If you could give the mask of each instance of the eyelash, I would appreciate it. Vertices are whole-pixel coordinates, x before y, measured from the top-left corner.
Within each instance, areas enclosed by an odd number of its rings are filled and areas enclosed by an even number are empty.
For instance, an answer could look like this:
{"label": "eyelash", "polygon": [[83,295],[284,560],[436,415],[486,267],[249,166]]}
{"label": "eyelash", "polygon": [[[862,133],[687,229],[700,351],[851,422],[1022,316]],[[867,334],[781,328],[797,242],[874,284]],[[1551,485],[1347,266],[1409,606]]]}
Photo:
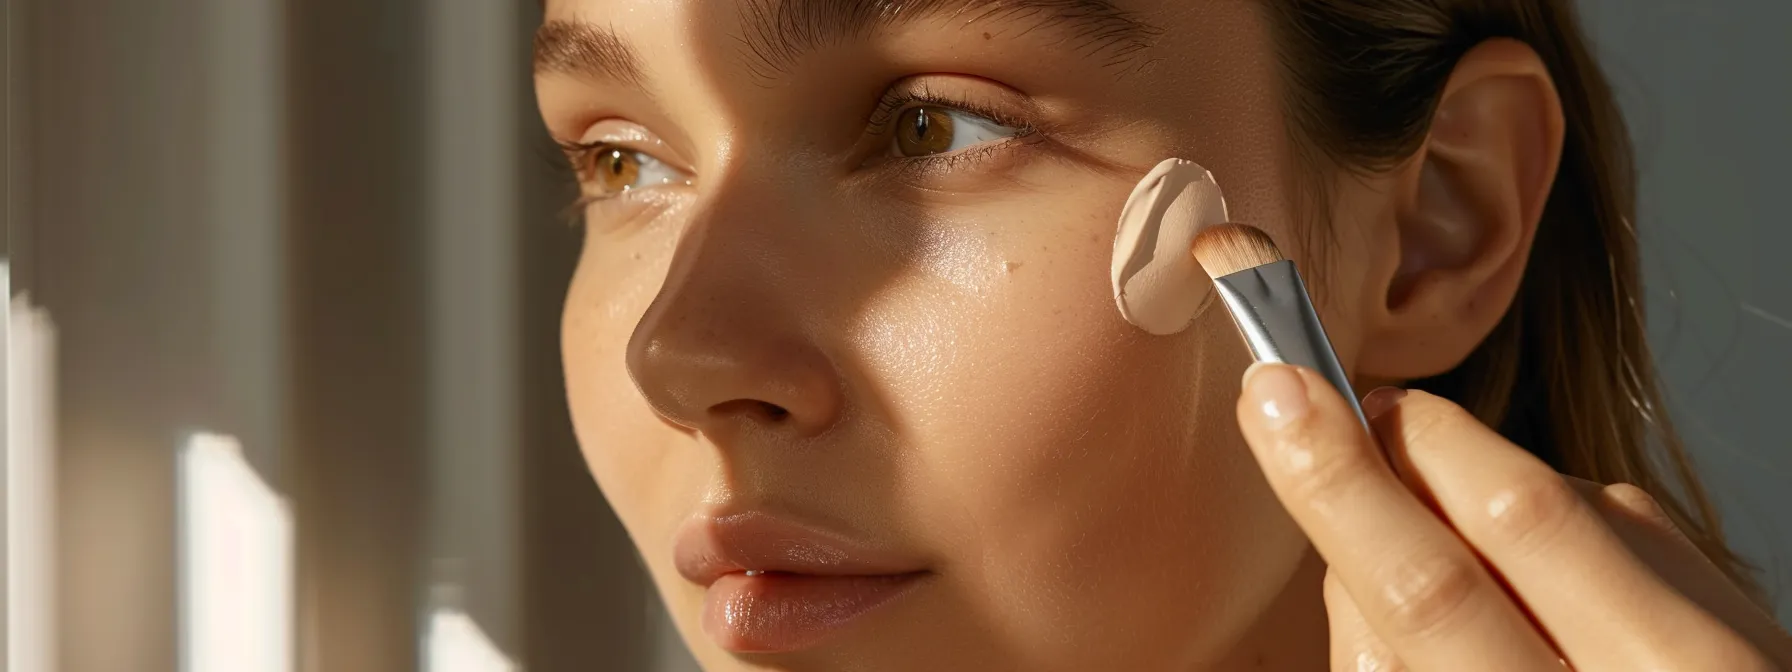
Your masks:
{"label": "eyelash", "polygon": [[906,90],[892,91],[885,94],[871,114],[867,133],[878,138],[888,137],[893,130],[892,126],[901,113],[918,106],[943,107],[980,116],[1004,127],[1015,129],[1015,134],[1001,141],[986,142],[979,146],[948,153],[913,157],[890,157],[885,160],[898,164],[896,169],[906,174],[933,170],[949,171],[988,157],[994,153],[1010,149],[1015,142],[1036,135],[1040,130],[1031,123],[991,106],[964,99],[942,95],[920,86]]}
{"label": "eyelash", "polygon": [[[892,91],[885,94],[871,113],[867,126],[867,135],[878,138],[889,137],[894,123],[901,113],[918,106],[942,107],[979,116],[1007,128],[1015,129],[1014,135],[1002,140],[982,143],[978,146],[948,153],[911,157],[885,157],[884,161],[895,164],[896,170],[907,175],[929,171],[951,171],[1011,148],[1015,142],[1036,135],[1039,129],[1030,123],[991,106],[938,94],[923,87],[917,87],[904,91]],[[580,183],[580,196],[568,207],[568,216],[576,221],[593,203],[612,200],[627,192],[604,195],[586,193],[583,184],[585,167],[600,154],[615,150],[639,152],[625,144],[607,141],[578,142],[570,141],[555,141],[568,160],[573,177]]]}
{"label": "eyelash", "polygon": [[579,196],[565,208],[564,217],[575,224],[585,219],[586,210],[595,203],[616,200],[620,195],[644,190],[635,190],[606,194],[587,193],[585,185],[585,170],[599,155],[612,151],[647,154],[624,143],[602,140],[586,142],[555,140],[556,144],[567,159],[566,163],[559,164],[560,168],[569,170],[579,189]]}

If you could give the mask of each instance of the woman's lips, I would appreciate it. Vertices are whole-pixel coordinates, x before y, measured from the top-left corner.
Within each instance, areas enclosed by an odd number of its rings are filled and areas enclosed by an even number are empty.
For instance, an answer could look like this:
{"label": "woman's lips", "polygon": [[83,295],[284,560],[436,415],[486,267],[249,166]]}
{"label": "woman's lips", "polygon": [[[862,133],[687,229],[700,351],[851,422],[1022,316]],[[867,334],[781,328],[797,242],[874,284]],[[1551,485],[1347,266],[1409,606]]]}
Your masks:
{"label": "woman's lips", "polygon": [[812,646],[857,617],[910,591],[929,573],[919,561],[861,543],[834,532],[756,512],[697,517],[679,529],[675,541],[675,565],[682,576],[707,589],[703,626],[710,637],[726,650],[741,653],[791,652]]}
{"label": "woman's lips", "polygon": [[821,576],[777,573],[750,575],[739,573],[724,575],[708,588],[703,623],[704,631],[723,648],[736,653],[769,653],[794,651],[812,646],[853,619],[906,593],[925,573],[917,572],[898,575]]}

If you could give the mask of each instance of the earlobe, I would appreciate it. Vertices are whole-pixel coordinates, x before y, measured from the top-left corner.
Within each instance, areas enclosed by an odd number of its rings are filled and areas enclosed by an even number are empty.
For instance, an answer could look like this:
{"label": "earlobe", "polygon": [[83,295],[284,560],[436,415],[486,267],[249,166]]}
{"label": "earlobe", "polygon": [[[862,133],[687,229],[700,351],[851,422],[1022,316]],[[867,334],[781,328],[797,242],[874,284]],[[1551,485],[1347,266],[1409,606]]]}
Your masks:
{"label": "earlobe", "polygon": [[1396,218],[1399,262],[1388,277],[1379,310],[1369,320],[1371,334],[1357,367],[1365,375],[1396,380],[1427,377],[1447,372],[1468,356],[1498,323],[1513,302],[1559,161],[1565,131],[1561,105],[1548,71],[1534,51],[1520,42],[1499,38],[1473,48],[1458,63],[1440,99],[1424,146],[1400,172]]}

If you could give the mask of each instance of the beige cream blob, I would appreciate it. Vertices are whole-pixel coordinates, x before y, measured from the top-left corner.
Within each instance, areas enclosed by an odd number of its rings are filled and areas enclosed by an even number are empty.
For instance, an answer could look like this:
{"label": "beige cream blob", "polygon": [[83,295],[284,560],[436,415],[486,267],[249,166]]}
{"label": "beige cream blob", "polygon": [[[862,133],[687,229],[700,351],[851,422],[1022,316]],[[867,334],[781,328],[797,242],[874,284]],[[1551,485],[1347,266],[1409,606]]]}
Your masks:
{"label": "beige cream blob", "polygon": [[1192,162],[1171,157],[1158,164],[1136,185],[1122,211],[1115,239],[1111,273],[1115,301],[1125,320],[1154,335],[1171,335],[1188,327],[1211,288],[1211,281],[1189,251],[1194,237],[1201,228],[1229,221],[1223,194],[1209,171]]}

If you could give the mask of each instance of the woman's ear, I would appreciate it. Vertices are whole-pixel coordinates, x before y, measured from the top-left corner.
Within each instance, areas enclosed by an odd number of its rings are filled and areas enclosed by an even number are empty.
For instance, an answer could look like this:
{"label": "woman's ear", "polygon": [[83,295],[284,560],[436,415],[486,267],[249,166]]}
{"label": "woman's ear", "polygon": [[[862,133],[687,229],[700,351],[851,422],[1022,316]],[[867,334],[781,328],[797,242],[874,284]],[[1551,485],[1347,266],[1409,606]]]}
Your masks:
{"label": "woman's ear", "polygon": [[1394,175],[1396,235],[1375,237],[1397,246],[1398,264],[1380,264],[1371,304],[1364,307],[1365,337],[1356,367],[1362,377],[1405,381],[1441,374],[1461,363],[1504,317],[1520,284],[1536,229],[1554,180],[1564,140],[1563,112],[1552,78],[1536,52],[1522,42],[1498,38],[1476,46],[1459,61],[1445,87],[1423,148]]}

